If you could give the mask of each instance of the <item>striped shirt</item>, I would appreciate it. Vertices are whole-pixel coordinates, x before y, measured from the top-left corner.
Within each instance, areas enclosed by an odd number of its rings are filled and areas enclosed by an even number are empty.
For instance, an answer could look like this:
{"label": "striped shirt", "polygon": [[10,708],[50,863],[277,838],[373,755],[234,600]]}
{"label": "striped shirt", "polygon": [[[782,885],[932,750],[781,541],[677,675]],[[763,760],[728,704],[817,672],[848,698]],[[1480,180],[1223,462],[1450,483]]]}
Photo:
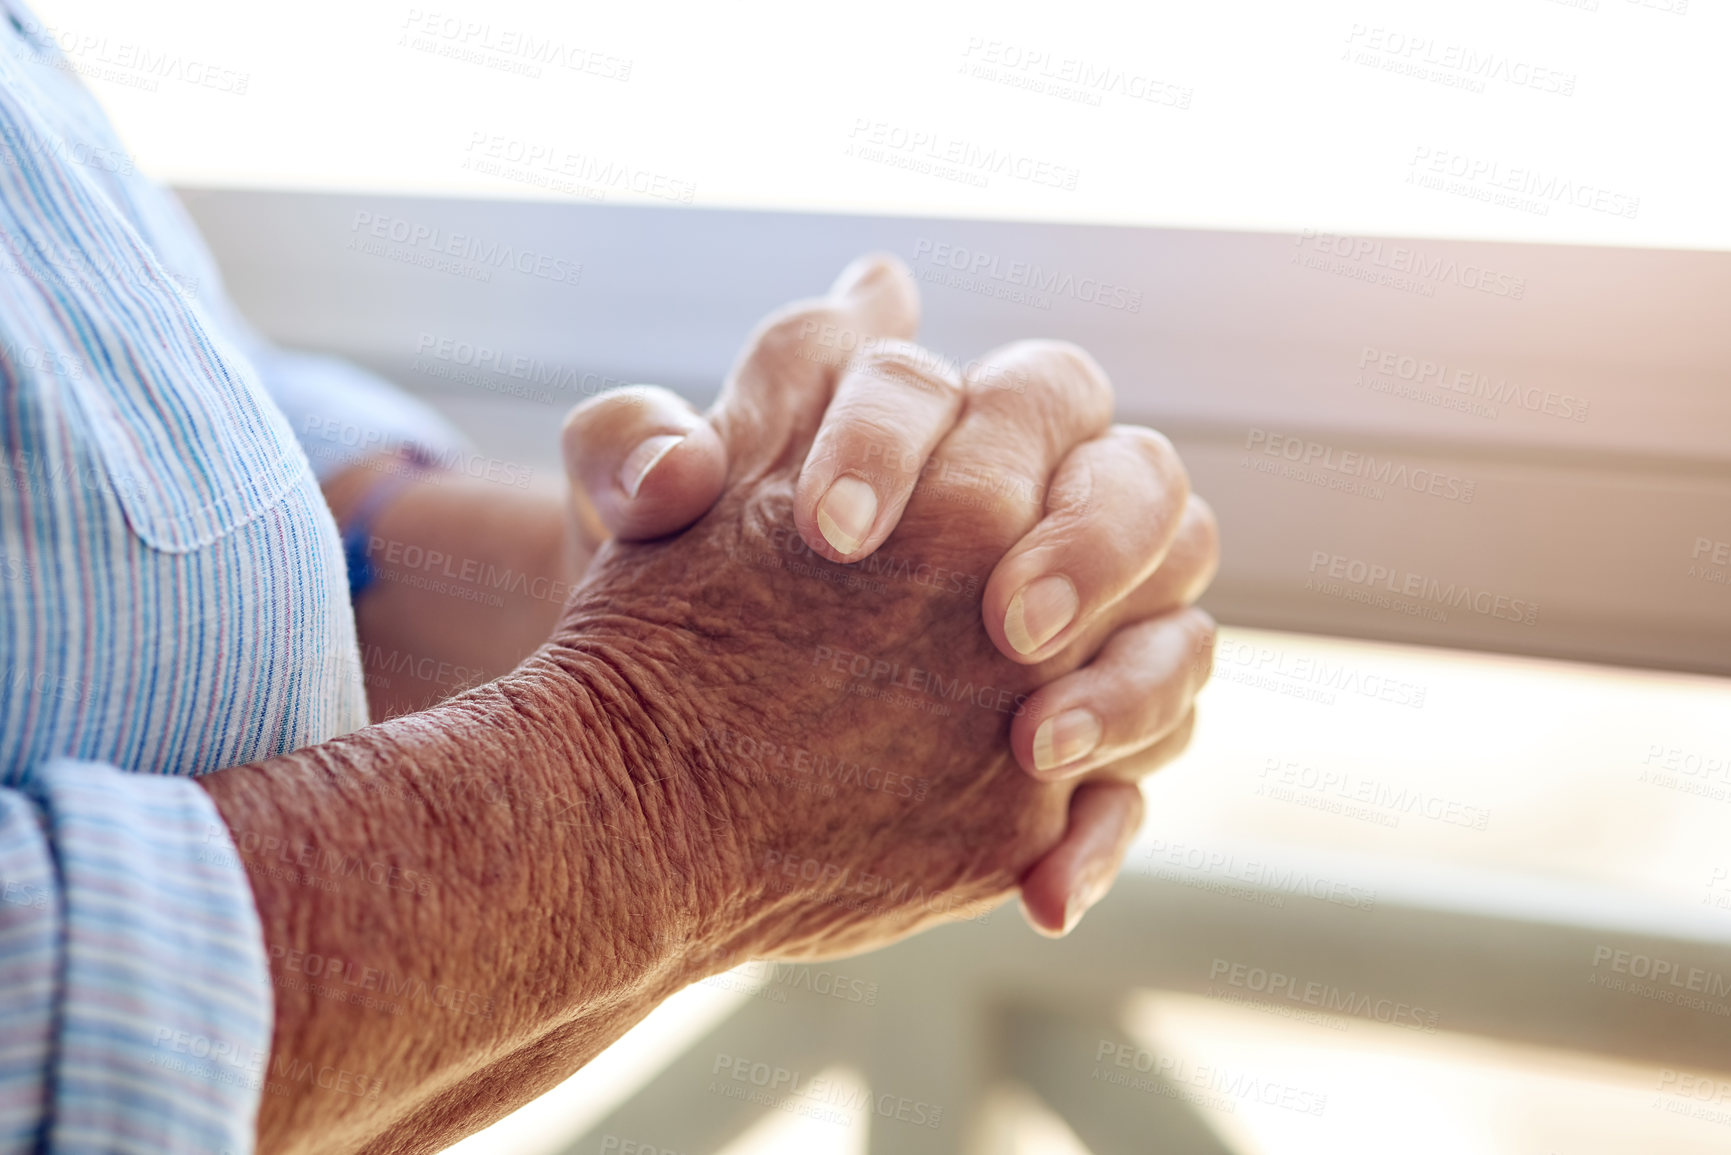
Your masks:
{"label": "striped shirt", "polygon": [[[349,365],[269,348],[225,301],[215,267],[174,199],[142,178],[47,30],[14,5],[0,25],[0,1152],[250,1152],[259,1097],[270,1077],[271,985],[251,890],[221,817],[189,777],[319,742],[364,725],[366,709],[341,545],[316,480],[353,459],[345,444],[454,443],[437,419]],[[330,429],[366,434],[325,440]]]}

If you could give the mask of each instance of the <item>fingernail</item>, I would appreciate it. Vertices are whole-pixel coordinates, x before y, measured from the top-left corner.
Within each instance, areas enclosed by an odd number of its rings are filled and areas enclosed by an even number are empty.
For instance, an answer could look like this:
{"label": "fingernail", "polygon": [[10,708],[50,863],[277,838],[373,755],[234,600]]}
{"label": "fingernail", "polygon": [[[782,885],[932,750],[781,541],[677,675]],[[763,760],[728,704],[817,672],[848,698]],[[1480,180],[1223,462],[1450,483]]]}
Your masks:
{"label": "fingernail", "polygon": [[1012,646],[1023,655],[1036,651],[1063,630],[1075,617],[1079,608],[1079,600],[1074,585],[1063,575],[1047,575],[1030,583],[1013,596],[1008,607],[1004,625],[1005,633]]}
{"label": "fingernail", "polygon": [[817,521],[824,538],[837,552],[845,556],[856,552],[869,533],[877,514],[878,498],[870,484],[855,476],[845,475],[834,481],[817,508]]}
{"label": "fingernail", "polygon": [[[1035,917],[1025,900],[1021,900],[1020,905],[1023,916],[1028,925],[1040,935],[1050,938],[1060,938],[1064,932],[1062,927],[1055,929],[1042,925]],[[1067,919],[1068,913],[1066,908],[1065,916]]]}
{"label": "fingernail", "polygon": [[650,437],[641,442],[627,455],[619,470],[619,484],[629,498],[636,496],[645,478],[664,456],[684,439],[684,435],[665,434]]}
{"label": "fingernail", "polygon": [[1043,721],[1037,729],[1033,742],[1033,753],[1036,770],[1047,771],[1075,762],[1090,753],[1100,742],[1102,735],[1102,723],[1095,713],[1088,709],[1078,708],[1065,711]]}
{"label": "fingernail", "polygon": [[1088,870],[1078,877],[1071,892],[1066,901],[1062,934],[1067,935],[1072,931],[1086,912],[1101,899],[1110,887],[1110,876],[1100,878],[1098,870]]}

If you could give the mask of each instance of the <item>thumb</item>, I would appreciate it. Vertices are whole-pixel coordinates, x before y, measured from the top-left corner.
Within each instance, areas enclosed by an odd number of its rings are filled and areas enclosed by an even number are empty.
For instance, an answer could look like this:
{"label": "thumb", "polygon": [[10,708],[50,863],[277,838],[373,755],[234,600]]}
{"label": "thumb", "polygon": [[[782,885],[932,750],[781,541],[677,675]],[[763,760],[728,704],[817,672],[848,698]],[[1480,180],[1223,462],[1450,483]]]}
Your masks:
{"label": "thumb", "polygon": [[708,422],[678,395],[657,386],[635,385],[587,401],[568,414],[562,432],[562,451],[578,523],[588,535],[598,539],[610,535],[633,541],[679,532],[703,516],[720,496],[728,469],[726,449]]}

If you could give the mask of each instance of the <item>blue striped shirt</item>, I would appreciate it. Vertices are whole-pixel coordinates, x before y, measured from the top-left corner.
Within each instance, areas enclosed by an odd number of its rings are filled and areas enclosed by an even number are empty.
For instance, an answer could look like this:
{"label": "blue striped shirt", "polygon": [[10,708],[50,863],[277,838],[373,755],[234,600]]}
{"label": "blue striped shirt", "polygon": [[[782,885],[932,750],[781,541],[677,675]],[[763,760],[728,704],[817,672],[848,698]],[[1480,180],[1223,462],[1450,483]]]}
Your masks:
{"label": "blue striped shirt", "polygon": [[341,545],[316,480],[350,461],[341,442],[297,442],[296,431],[365,428],[357,444],[451,444],[452,434],[429,414],[350,366],[269,348],[225,301],[215,267],[173,198],[140,177],[94,101],[38,26],[14,5],[0,31],[0,1152],[250,1152],[259,1094],[270,1077],[271,987],[250,887],[217,810],[188,777],[323,741],[364,725],[366,709]]}

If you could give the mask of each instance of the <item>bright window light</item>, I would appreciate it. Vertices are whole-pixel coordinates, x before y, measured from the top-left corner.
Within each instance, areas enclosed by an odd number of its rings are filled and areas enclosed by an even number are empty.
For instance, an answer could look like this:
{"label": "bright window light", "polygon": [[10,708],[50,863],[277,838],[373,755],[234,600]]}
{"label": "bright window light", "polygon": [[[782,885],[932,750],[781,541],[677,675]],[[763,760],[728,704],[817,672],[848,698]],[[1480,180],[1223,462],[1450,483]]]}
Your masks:
{"label": "bright window light", "polygon": [[1731,72],[1721,66],[1731,7],[1685,0],[1464,0],[1457,4],[1331,0],[1229,4],[936,4],[897,0],[836,15],[788,0],[737,5],[571,5],[536,0],[411,4],[373,0],[305,0],[264,19],[256,7],[197,0],[38,0],[37,9],[113,116],[145,171],[184,184],[386,191],[1270,230],[1339,232],[1731,249],[1727,150],[1712,147],[1731,102]]}
{"label": "bright window light", "polygon": [[1148,782],[1149,818],[1134,857],[1145,870],[1165,869],[1176,845],[1210,850],[1249,841],[1374,860],[1390,875],[1483,874],[1567,883],[1715,917],[1731,931],[1731,850],[1724,837],[1731,810],[1731,679],[1227,628],[1218,643],[1213,678],[1200,698],[1195,740],[1186,757]]}
{"label": "bright window light", "polygon": [[1280,1018],[1194,996],[1148,992],[1132,1000],[1125,1023],[1151,1060],[1239,1155],[1493,1155],[1564,1152],[1570,1155],[1619,1155],[1633,1151],[1662,1151],[1670,1155],[1708,1155],[1724,1151],[1731,1113],[1698,1100],[1696,1080],[1673,1071],[1451,1034],[1427,1035],[1355,1019],[1346,1031]]}

